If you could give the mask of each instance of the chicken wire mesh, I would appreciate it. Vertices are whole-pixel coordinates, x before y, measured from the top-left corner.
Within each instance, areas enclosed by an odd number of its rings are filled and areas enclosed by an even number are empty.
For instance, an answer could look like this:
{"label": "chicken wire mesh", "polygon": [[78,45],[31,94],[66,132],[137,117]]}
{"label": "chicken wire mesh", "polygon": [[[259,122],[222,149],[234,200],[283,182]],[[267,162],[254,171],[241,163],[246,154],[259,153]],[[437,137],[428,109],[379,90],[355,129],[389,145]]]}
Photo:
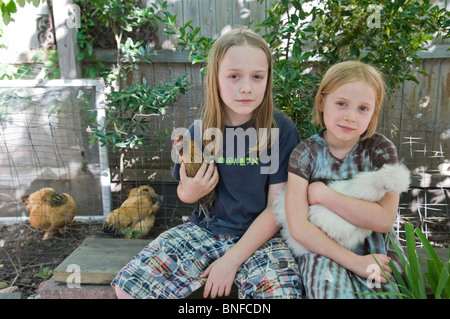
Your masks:
{"label": "chicken wire mesh", "polygon": [[155,126],[149,134],[150,143],[138,149],[122,149],[116,152],[100,146],[96,140],[93,144],[89,129],[95,130],[96,120],[103,123],[104,109],[103,82],[88,80],[74,80],[66,81],[52,80],[44,83],[28,80],[0,81],[0,151],[3,155],[0,159],[0,221],[10,223],[25,221],[29,215],[25,208],[24,197],[45,187],[50,187],[61,193],[67,193],[74,198],[77,208],[76,219],[88,222],[102,220],[113,210],[120,207],[129,196],[130,190],[150,184],[161,197],[161,205],[155,219],[162,219],[167,228],[169,219],[171,225],[181,220],[181,216],[191,213],[192,206],[180,202],[176,195],[176,182],[170,174],[173,163],[170,156],[171,149],[170,130],[161,128],[161,125],[170,125],[171,118],[162,116],[151,119],[149,126]]}
{"label": "chicken wire mesh", "polygon": [[409,191],[401,195],[399,208],[395,227],[403,245],[405,244],[403,223],[408,222],[421,229],[434,246],[448,247],[450,243],[450,213],[448,208],[450,192],[450,160],[449,156],[450,148],[450,124],[448,114],[449,109],[446,86],[449,84],[439,77],[446,63],[436,60],[425,62],[425,68],[429,75],[419,77],[420,84],[409,82],[404,83],[395,94],[386,100],[381,113],[377,131],[382,133],[392,140],[398,149],[399,159],[411,170],[412,180]]}
{"label": "chicken wire mesh", "polygon": [[[182,216],[189,215],[192,211],[194,205],[181,202],[176,194],[176,190],[178,183],[171,175],[173,164],[170,154],[171,150],[171,143],[170,136],[159,137],[159,131],[155,129],[155,131],[150,142],[146,145],[137,149],[124,149],[109,153],[109,161],[111,177],[111,201],[112,208],[116,208],[120,207],[128,197],[131,190],[149,185],[161,198],[160,208],[156,216],[156,220],[161,220],[167,228],[175,223],[181,223]],[[154,120],[158,122],[165,119],[159,118]]]}
{"label": "chicken wire mesh", "polygon": [[40,84],[34,81],[0,81],[0,151],[2,155],[0,159],[0,217],[4,220],[14,221],[24,219],[26,215],[23,197],[45,187],[50,187],[60,192],[69,194],[74,197],[77,207],[77,216],[93,217],[104,216],[110,209],[109,188],[109,175],[106,151],[96,145],[90,145],[86,129],[87,121],[82,112],[102,114],[103,91],[101,82],[91,80],[63,81],[55,80]]}

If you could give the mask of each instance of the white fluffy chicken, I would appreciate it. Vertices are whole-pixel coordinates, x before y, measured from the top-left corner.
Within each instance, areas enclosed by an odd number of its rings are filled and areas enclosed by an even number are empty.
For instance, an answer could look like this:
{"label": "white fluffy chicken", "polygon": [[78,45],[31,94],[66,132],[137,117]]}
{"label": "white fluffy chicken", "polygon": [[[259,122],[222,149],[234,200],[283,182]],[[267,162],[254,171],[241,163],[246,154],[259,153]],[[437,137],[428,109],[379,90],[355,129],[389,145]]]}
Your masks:
{"label": "white fluffy chicken", "polygon": [[25,205],[26,210],[30,212],[29,220],[32,227],[39,228],[46,231],[43,237],[44,240],[50,238],[58,231],[63,234],[65,226],[73,222],[74,217],[76,214],[76,205],[73,198],[68,194],[58,192],[51,188],[43,188],[29,195],[24,195],[22,199]]}
{"label": "white fluffy chicken", "polygon": [[[377,171],[367,172],[361,172],[355,175],[352,179],[335,181],[327,185],[331,188],[345,195],[364,200],[375,202],[381,200],[387,192],[394,193],[401,193],[407,191],[410,184],[410,171],[402,164],[385,164],[382,168]],[[309,213],[309,220],[321,229],[331,238],[347,249],[351,250],[355,248],[367,238],[373,231],[351,224],[335,213],[322,205],[311,205]],[[282,191],[274,200],[274,213],[276,221],[282,228],[280,233],[296,257],[310,252],[289,235],[285,211],[285,191]]]}
{"label": "white fluffy chicken", "polygon": [[151,186],[146,185],[138,188],[134,188],[130,190],[128,198],[122,203],[121,207],[110,212],[103,227],[104,231],[118,233],[122,234],[124,230],[128,227],[137,234],[136,238],[142,238],[148,234],[153,226],[155,221],[155,215],[159,210],[161,202],[161,198],[154,190]]}

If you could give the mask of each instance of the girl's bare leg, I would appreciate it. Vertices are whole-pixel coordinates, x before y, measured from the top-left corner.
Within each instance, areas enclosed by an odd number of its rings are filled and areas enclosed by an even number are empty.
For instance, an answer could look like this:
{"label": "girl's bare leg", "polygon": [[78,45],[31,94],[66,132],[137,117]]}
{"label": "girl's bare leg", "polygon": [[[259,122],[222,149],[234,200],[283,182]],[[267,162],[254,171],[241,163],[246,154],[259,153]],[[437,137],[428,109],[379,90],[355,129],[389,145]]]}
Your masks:
{"label": "girl's bare leg", "polygon": [[115,292],[118,299],[134,299],[133,297],[126,292],[121,288],[119,286],[115,285]]}

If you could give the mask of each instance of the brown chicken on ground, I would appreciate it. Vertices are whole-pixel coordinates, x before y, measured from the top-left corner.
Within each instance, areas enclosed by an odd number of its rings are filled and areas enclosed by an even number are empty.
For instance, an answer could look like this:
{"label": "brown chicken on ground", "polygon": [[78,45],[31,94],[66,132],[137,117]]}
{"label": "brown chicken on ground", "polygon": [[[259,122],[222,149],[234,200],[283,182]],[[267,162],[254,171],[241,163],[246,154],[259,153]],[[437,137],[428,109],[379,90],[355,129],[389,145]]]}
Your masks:
{"label": "brown chicken on ground", "polygon": [[73,222],[74,217],[76,214],[76,205],[73,198],[68,194],[58,192],[51,188],[43,188],[29,195],[24,195],[22,199],[25,205],[26,210],[30,212],[29,222],[32,227],[39,228],[46,231],[43,237],[44,240],[54,235],[58,231],[64,234],[64,228],[69,224]]}
{"label": "brown chicken on ground", "polygon": [[117,234],[123,234],[124,230],[129,227],[132,232],[137,232],[135,238],[141,238],[147,235],[153,226],[155,221],[155,215],[159,210],[161,202],[161,196],[157,195],[153,188],[150,186],[146,185],[138,188],[133,188],[130,192],[128,198],[122,203],[121,207],[110,212],[103,227],[105,232],[113,232]]}

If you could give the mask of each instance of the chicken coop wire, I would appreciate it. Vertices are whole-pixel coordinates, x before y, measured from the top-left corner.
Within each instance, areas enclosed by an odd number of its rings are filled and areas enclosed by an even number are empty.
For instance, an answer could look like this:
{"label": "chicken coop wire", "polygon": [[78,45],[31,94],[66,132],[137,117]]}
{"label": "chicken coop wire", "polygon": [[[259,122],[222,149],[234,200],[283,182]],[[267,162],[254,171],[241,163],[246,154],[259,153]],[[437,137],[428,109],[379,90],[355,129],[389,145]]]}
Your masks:
{"label": "chicken coop wire", "polygon": [[[190,215],[195,205],[181,202],[178,197],[176,191],[178,181],[173,178],[171,173],[174,165],[171,155],[172,149],[172,145],[171,134],[177,123],[180,126],[187,128],[190,124],[190,117],[180,116],[178,106],[167,106],[167,111],[163,114],[156,114],[144,120],[147,131],[138,133],[147,135],[147,138],[140,146],[133,148],[118,148],[113,152],[109,152],[109,161],[111,176],[112,205],[114,209],[120,207],[128,197],[130,190],[144,186],[151,186],[157,194],[161,195],[161,203],[159,211],[155,217],[156,220],[163,221],[165,227],[169,228],[174,225],[181,222],[183,216]],[[135,118],[137,120],[143,119]]]}
{"label": "chicken coop wire", "polygon": [[59,192],[70,194],[75,200],[77,207],[76,219],[86,219],[90,220],[103,219],[111,211],[110,177],[107,150],[100,145],[89,145],[89,137],[86,131],[87,124],[84,112],[92,113],[100,126],[105,121],[104,93],[104,85],[102,80],[50,80],[46,81],[24,80],[0,80],[0,151],[2,155],[0,159],[0,221],[7,223],[21,222],[27,219],[26,213],[22,197],[45,187],[50,187]]}
{"label": "chicken coop wire", "polygon": [[[377,131],[385,135],[394,142],[398,150],[399,160],[405,164],[411,172],[411,185],[409,191],[401,194],[398,212],[394,227],[402,245],[406,246],[404,226],[405,222],[411,223],[414,227],[419,227],[434,246],[441,247],[448,247],[450,243],[450,212],[448,207],[450,194],[450,162],[448,157],[450,133],[450,127],[447,119],[438,118],[424,119],[414,114],[402,113],[403,119],[390,118],[390,123],[409,123],[407,128],[385,122],[379,123]],[[422,246],[421,242],[416,238],[416,246]]]}
{"label": "chicken coop wire", "polygon": [[176,212],[184,205],[180,204],[175,194],[174,185],[174,181],[170,174],[170,169],[172,162],[164,156],[165,149],[170,149],[170,141],[160,140],[156,138],[152,138],[147,144],[136,149],[128,148],[109,153],[109,161],[111,176],[111,204],[113,209],[121,207],[128,198],[131,190],[146,186],[151,186],[157,194],[161,196],[159,212],[155,215],[155,220],[163,221],[164,225],[168,228],[168,221],[175,219]]}

